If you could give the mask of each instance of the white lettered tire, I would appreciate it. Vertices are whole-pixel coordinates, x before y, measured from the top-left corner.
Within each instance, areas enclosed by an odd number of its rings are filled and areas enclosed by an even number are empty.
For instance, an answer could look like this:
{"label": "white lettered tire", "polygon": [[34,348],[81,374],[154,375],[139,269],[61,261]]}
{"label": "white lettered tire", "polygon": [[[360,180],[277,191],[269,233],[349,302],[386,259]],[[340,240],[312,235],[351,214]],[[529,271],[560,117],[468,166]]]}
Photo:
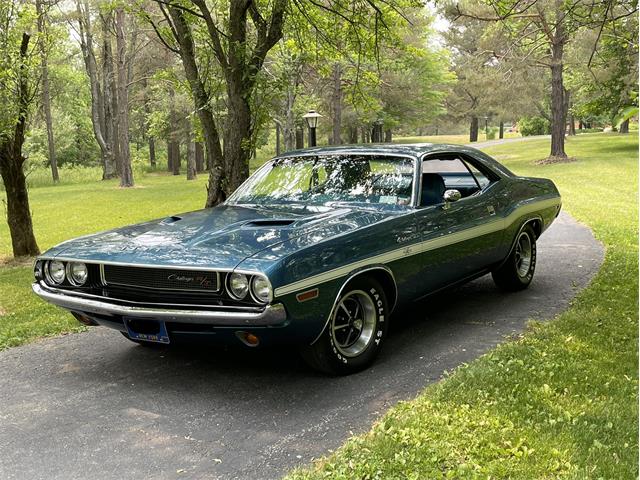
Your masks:
{"label": "white lettered tire", "polygon": [[320,337],[311,345],[301,350],[303,357],[310,366],[322,372],[339,375],[347,375],[364,369],[372,363],[382,347],[388,330],[389,305],[384,290],[376,280],[368,276],[360,276],[349,282],[342,290],[330,315],[329,321]]}

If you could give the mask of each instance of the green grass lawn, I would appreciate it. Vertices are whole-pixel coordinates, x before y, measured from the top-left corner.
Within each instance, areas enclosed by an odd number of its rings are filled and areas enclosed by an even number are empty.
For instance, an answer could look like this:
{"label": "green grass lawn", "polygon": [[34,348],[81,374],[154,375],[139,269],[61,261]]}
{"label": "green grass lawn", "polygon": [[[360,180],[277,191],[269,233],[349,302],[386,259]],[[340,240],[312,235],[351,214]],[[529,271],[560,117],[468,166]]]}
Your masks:
{"label": "green grass lawn", "polygon": [[396,405],[366,434],[351,438],[339,451],[311,467],[291,473],[288,479],[360,479],[515,478],[635,479],[638,475],[638,194],[638,143],[636,135],[596,134],[568,139],[568,153],[580,161],[550,166],[535,166],[533,162],[548,155],[548,141],[530,141],[486,149],[518,174],[550,177],[557,183],[563,196],[564,208],[581,221],[588,224],[607,248],[605,263],[592,284],[578,296],[570,310],[548,323],[532,323],[527,333],[518,340],[503,345],[475,361],[456,370],[443,381],[426,388],[416,399]]}
{"label": "green grass lawn", "polygon": [[[557,183],[563,195],[564,209],[594,229],[596,236],[608,247],[604,266],[590,287],[581,293],[571,309],[550,323],[534,323],[522,339],[504,345],[452,373],[447,379],[427,388],[417,399],[397,405],[366,434],[352,439],[334,455],[305,470],[294,472],[289,478],[403,478],[592,478],[617,479],[638,478],[637,348],[638,321],[637,140],[636,135],[593,134],[568,139],[568,153],[580,160],[574,163],[538,166],[533,162],[548,155],[548,140],[533,140],[523,144],[513,143],[486,149],[518,174],[549,177]],[[31,188],[30,195],[37,239],[42,250],[70,237],[199,208],[204,202],[206,177],[188,183],[183,177],[148,174],[140,178],[136,189],[120,190],[115,182],[69,183]],[[0,268],[0,349],[24,343],[39,337],[82,329],[70,315],[39,300],[30,291],[31,265],[8,262]],[[10,243],[6,222],[0,222],[0,256],[10,256]]]}
{"label": "green grass lawn", "polygon": [[[469,144],[469,134],[460,134],[458,135],[448,135],[426,136],[418,136],[394,137],[394,143],[438,143],[461,144]],[[504,138],[517,138],[521,136],[518,132],[504,132]],[[484,130],[480,130],[477,141],[482,142],[486,141]],[[492,140],[497,139],[497,133],[496,138]]]}

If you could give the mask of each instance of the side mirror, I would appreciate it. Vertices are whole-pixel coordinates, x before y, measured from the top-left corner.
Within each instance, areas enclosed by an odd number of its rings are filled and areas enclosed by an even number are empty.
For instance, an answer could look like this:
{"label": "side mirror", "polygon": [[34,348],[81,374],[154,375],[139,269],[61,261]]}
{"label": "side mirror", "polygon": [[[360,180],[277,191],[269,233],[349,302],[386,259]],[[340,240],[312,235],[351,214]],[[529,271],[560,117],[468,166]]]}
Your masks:
{"label": "side mirror", "polygon": [[461,199],[462,195],[461,195],[460,191],[454,189],[450,189],[445,191],[443,196],[446,203],[452,203],[457,201]]}

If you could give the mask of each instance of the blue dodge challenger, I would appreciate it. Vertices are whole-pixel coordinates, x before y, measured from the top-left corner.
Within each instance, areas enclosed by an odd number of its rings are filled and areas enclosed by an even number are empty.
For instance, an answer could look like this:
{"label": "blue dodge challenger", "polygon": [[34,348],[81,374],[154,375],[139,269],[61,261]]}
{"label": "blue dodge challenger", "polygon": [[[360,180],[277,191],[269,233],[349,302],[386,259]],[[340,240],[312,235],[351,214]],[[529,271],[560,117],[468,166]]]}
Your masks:
{"label": "blue dodge challenger", "polygon": [[551,180],[519,177],[487,155],[475,149],[451,145],[422,144],[315,148],[289,152],[266,163],[219,206],[73,239],[48,250],[35,261],[33,291],[43,299],[68,310],[83,324],[106,326],[120,331],[128,339],[145,346],[203,340],[242,344],[247,347],[283,343],[297,346],[310,365],[331,374],[349,374],[369,366],[382,348],[394,310],[440,290],[491,273],[498,287],[509,292],[525,288],[532,282],[536,264],[536,241],[561,211],[561,197]]}

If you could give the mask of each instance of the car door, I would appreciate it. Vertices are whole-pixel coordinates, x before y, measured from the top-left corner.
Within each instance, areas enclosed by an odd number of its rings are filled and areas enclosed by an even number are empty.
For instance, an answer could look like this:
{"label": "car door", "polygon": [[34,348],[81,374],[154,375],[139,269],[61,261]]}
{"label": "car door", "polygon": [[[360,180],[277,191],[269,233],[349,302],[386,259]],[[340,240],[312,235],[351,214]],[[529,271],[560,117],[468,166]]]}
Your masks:
{"label": "car door", "polygon": [[[503,236],[502,223],[496,215],[496,199],[495,194],[499,187],[498,177],[478,169],[478,165],[472,164],[472,160],[457,154],[433,154],[422,159],[421,198],[425,198],[427,204],[419,205],[416,211],[416,228],[420,239],[418,256],[422,273],[422,293],[425,294],[474,275],[496,262]],[[427,195],[425,188],[433,188],[434,184],[433,180],[434,176],[442,176],[444,190],[459,190],[463,197],[454,202],[445,202],[444,198],[438,199],[439,193]]]}

